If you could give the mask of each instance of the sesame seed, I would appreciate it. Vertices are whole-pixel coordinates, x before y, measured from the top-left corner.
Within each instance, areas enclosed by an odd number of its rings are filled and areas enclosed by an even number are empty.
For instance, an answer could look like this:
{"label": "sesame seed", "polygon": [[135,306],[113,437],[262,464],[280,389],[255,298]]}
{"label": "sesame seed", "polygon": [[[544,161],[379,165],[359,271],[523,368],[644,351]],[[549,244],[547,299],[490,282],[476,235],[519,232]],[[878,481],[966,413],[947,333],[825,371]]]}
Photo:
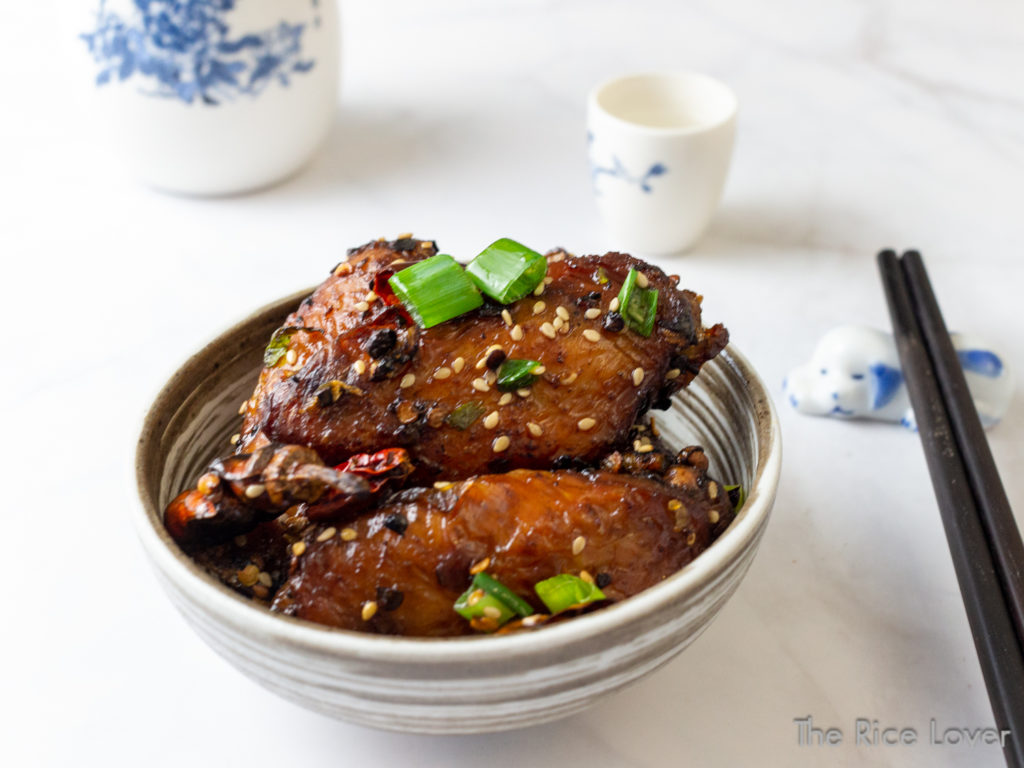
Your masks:
{"label": "sesame seed", "polygon": [[356,373],[357,375],[361,375],[365,373],[367,367],[365,361],[360,359],[353,363],[352,368]]}
{"label": "sesame seed", "polygon": [[294,365],[297,361],[297,352],[293,349],[289,349],[286,354],[285,358],[288,365]]}
{"label": "sesame seed", "polygon": [[584,318],[591,320],[598,318],[602,311],[598,308],[591,308],[586,310],[584,314]]}
{"label": "sesame seed", "polygon": [[537,376],[543,375],[547,370],[545,366],[541,365],[538,365],[532,368],[531,373]]}
{"label": "sesame seed", "polygon": [[332,526],[326,529],[318,535],[316,540],[319,542],[324,542],[330,539],[337,533],[337,529]]}
{"label": "sesame seed", "polygon": [[594,578],[589,572],[585,570],[581,570],[579,577],[582,580],[590,584],[594,584]]}
{"label": "sesame seed", "polygon": [[239,408],[238,413],[240,416],[244,413],[248,406],[249,401],[247,400],[243,401]]}
{"label": "sesame seed", "polygon": [[668,503],[668,509],[671,511],[675,511],[679,509],[683,506],[681,501],[675,499],[671,499]]}
{"label": "sesame seed", "polygon": [[483,598],[485,594],[482,589],[475,589],[470,595],[467,601],[469,606],[474,606]]}
{"label": "sesame seed", "polygon": [[512,393],[506,391],[499,400],[499,405],[502,406],[509,404],[512,401],[513,397]]}
{"label": "sesame seed", "polygon": [[271,587],[273,584],[273,580],[270,574],[264,571],[261,571],[258,577],[259,583],[265,587]]}
{"label": "sesame seed", "polygon": [[454,360],[451,367],[453,371],[457,374],[461,372],[464,368],[465,362],[464,358],[460,356]]}
{"label": "sesame seed", "polygon": [[543,284],[545,285],[549,285],[553,282],[554,278],[550,276],[545,276],[543,279]]}
{"label": "sesame seed", "polygon": [[342,529],[340,533],[342,540],[347,542],[352,541],[357,538],[357,533],[355,529],[348,527]]}
{"label": "sesame seed", "polygon": [[537,301],[533,307],[533,314],[536,315],[541,314],[546,308],[545,302],[541,301]]}
{"label": "sesame seed", "polygon": [[609,311],[616,312],[619,308],[619,300],[617,296],[610,301],[609,306]]}
{"label": "sesame seed", "polygon": [[255,565],[250,563],[241,570],[237,572],[237,577],[240,583],[246,587],[250,587],[257,583],[259,574],[259,568]]}
{"label": "sesame seed", "polygon": [[511,328],[510,334],[511,338],[516,341],[519,341],[523,339],[524,335],[523,328],[517,324]]}
{"label": "sesame seed", "polygon": [[579,375],[578,372],[574,372],[564,377],[561,380],[563,384],[569,385],[575,382]]}
{"label": "sesame seed", "polygon": [[708,485],[707,489],[708,491],[708,495],[711,500],[716,500],[718,497],[718,486],[716,482],[712,481]]}
{"label": "sesame seed", "polygon": [[354,268],[350,264],[346,262],[342,262],[337,265],[334,272],[334,276],[341,276],[351,274]]}
{"label": "sesame seed", "polygon": [[302,541],[297,541],[292,546],[292,553],[296,556],[301,556],[306,550],[306,544]]}
{"label": "sesame seed", "polygon": [[236,433],[231,437],[229,441],[231,445],[236,445],[240,442],[241,438],[240,433]]}
{"label": "sesame seed", "polygon": [[601,338],[601,334],[597,331],[592,329],[587,329],[583,331],[583,335],[585,339],[591,342],[599,342]]}
{"label": "sesame seed", "polygon": [[373,303],[378,297],[376,293],[371,288],[367,293],[363,299],[368,303]]}
{"label": "sesame seed", "polygon": [[696,532],[691,532],[686,539],[686,546],[693,546],[696,541]]}
{"label": "sesame seed", "polygon": [[523,399],[530,397],[532,391],[528,388],[521,388],[516,390],[516,395]]}
{"label": "sesame seed", "polygon": [[484,372],[483,377],[484,381],[489,385],[495,385],[497,378],[497,374],[492,370],[488,370]]}
{"label": "sesame seed", "polygon": [[472,381],[472,385],[475,390],[482,392],[486,392],[490,390],[490,385],[482,378],[477,378]]}
{"label": "sesame seed", "polygon": [[640,440],[635,440],[634,439],[633,444],[634,451],[638,451],[643,444]]}
{"label": "sesame seed", "polygon": [[378,605],[376,601],[369,601],[363,604],[361,614],[362,620],[367,621],[371,620],[378,610]]}
{"label": "sesame seed", "polygon": [[434,374],[434,378],[439,380],[443,380],[449,378],[452,374],[452,369],[443,366],[436,370]]}
{"label": "sesame seed", "polygon": [[264,484],[253,484],[245,488],[245,496],[250,499],[254,499],[262,495],[267,490]]}
{"label": "sesame seed", "polygon": [[355,309],[360,310],[358,311],[364,312],[369,309],[369,304],[365,301],[361,301],[354,304]]}
{"label": "sesame seed", "polygon": [[400,382],[400,388],[406,388],[410,387],[415,383],[416,379],[415,374],[410,373],[403,376]]}
{"label": "sesame seed", "polygon": [[503,309],[501,313],[501,317],[507,326],[512,326],[512,318],[510,313],[507,309]]}
{"label": "sesame seed", "polygon": [[679,377],[680,373],[681,373],[680,369],[674,369],[669,370],[664,377],[668,380],[673,380]]}
{"label": "sesame seed", "polygon": [[586,538],[582,535],[575,538],[572,543],[572,551],[573,555],[579,555],[584,549],[586,545]]}
{"label": "sesame seed", "polygon": [[567,323],[558,328],[558,332],[564,335],[570,332],[571,326]]}
{"label": "sesame seed", "polygon": [[398,235],[396,239],[398,240],[409,239],[413,239],[413,233],[409,232],[405,232]]}
{"label": "sesame seed", "polygon": [[560,317],[556,317],[552,324],[553,327],[556,331],[562,329],[565,324],[564,320]]}
{"label": "sesame seed", "polygon": [[649,280],[646,275],[642,272],[638,272],[636,282],[638,286],[645,289],[649,287]]}
{"label": "sesame seed", "polygon": [[587,418],[582,419],[577,422],[578,429],[581,431],[588,431],[594,427],[597,423],[595,419],[590,417],[585,417]]}
{"label": "sesame seed", "polygon": [[501,435],[492,442],[492,450],[496,453],[501,453],[508,449],[510,445],[510,438],[505,435]]}
{"label": "sesame seed", "polygon": [[565,321],[569,321],[570,317],[568,310],[563,306],[558,306],[556,309],[556,315]]}
{"label": "sesame seed", "polygon": [[486,416],[483,423],[485,428],[490,429],[494,429],[498,425],[500,418],[498,411],[493,411]]}
{"label": "sesame seed", "polygon": [[491,561],[489,557],[486,557],[471,566],[470,571],[470,575],[475,575],[484,571],[490,566]]}
{"label": "sesame seed", "polygon": [[545,617],[544,615],[540,614],[533,614],[533,615],[526,617],[522,620],[522,625],[525,627],[532,627],[541,622]]}
{"label": "sesame seed", "polygon": [[447,490],[453,486],[453,483],[449,481],[436,481],[433,485],[434,488],[438,490]]}
{"label": "sesame seed", "polygon": [[720,519],[720,515],[718,511],[713,509],[709,512],[708,517],[708,522],[713,525],[718,523]]}
{"label": "sesame seed", "polygon": [[559,252],[554,254],[550,257],[550,262],[555,263],[563,261],[565,258],[565,252]]}
{"label": "sesame seed", "polygon": [[544,292],[545,288],[545,284],[543,283],[538,284],[533,291],[533,296],[541,296]]}
{"label": "sesame seed", "polygon": [[532,436],[538,437],[543,434],[543,430],[540,425],[532,422],[527,422],[527,428]]}
{"label": "sesame seed", "polygon": [[639,386],[643,381],[645,376],[645,372],[643,368],[637,367],[632,372],[632,381],[635,386]]}
{"label": "sesame seed", "polygon": [[493,619],[498,619],[501,617],[501,613],[500,609],[495,606],[485,606],[483,609],[483,613],[485,617]]}
{"label": "sesame seed", "polygon": [[398,404],[396,412],[399,421],[403,424],[409,424],[418,420],[420,414],[417,408],[412,402],[407,401],[403,401]]}
{"label": "sesame seed", "polygon": [[541,333],[550,339],[554,339],[556,335],[556,331],[552,325],[552,324],[548,322],[544,322],[540,327]]}
{"label": "sesame seed", "polygon": [[654,446],[649,444],[640,446],[637,450],[638,453],[648,453],[654,451]]}

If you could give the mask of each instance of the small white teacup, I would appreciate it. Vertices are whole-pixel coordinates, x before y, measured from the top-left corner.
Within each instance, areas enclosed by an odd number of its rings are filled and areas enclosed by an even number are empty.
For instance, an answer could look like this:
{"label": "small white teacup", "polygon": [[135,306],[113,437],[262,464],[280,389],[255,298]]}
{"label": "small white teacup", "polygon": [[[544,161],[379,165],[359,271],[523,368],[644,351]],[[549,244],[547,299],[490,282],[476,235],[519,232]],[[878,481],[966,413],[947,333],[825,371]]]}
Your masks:
{"label": "small white teacup", "polygon": [[733,148],[737,107],[736,97],[726,85],[706,75],[689,72],[629,75],[603,83],[590,92],[588,108],[588,138],[591,173],[599,210],[607,226],[613,247],[654,254],[668,254],[684,251],[693,245],[704,232],[721,198]]}

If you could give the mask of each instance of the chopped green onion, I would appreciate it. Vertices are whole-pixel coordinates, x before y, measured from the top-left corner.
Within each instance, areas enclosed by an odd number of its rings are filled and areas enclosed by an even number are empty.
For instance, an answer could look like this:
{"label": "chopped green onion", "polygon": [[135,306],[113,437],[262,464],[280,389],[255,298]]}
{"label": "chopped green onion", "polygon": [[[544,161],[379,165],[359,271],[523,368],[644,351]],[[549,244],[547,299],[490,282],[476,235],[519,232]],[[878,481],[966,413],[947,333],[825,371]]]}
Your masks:
{"label": "chopped green onion", "polygon": [[534,290],[546,274],[547,262],[544,256],[511,239],[503,238],[491,244],[468,264],[466,271],[470,278],[482,292],[501,303],[508,304],[522,298]]}
{"label": "chopped green onion", "polygon": [[598,601],[606,598],[603,592],[596,586],[576,576],[568,574],[561,574],[535,584],[535,590],[537,594],[552,614]]}
{"label": "chopped green onion", "polygon": [[514,611],[500,599],[487,593],[483,589],[471,587],[457,599],[454,605],[455,611],[464,618],[471,620],[489,618],[496,622],[495,628],[499,627],[516,615]]}
{"label": "chopped green onion", "polygon": [[274,333],[264,352],[263,359],[264,365],[268,367],[273,367],[285,356],[292,336],[293,329],[289,328],[279,328]]}
{"label": "chopped green onion", "polygon": [[630,329],[645,337],[649,337],[653,330],[657,308],[658,293],[656,289],[643,288],[637,283],[640,273],[635,269],[630,269],[618,296],[619,302],[619,312]]}
{"label": "chopped green onion", "polygon": [[437,254],[397,272],[389,278],[388,283],[419,325],[424,328],[429,328],[477,308],[483,304],[483,299],[463,269],[449,254]]}
{"label": "chopped green onion", "polygon": [[724,487],[734,511],[738,512],[742,507],[746,500],[746,493],[744,488],[740,485],[726,485]]}
{"label": "chopped green onion", "polygon": [[539,376],[533,371],[541,366],[538,361],[523,359],[506,359],[498,369],[496,384],[499,390],[510,391],[531,386]]}
{"label": "chopped green onion", "polygon": [[502,583],[483,572],[475,575],[470,587],[457,599],[454,605],[455,611],[468,620],[487,619],[495,622],[492,626],[496,629],[517,615],[524,617],[534,614],[531,606]]}
{"label": "chopped green onion", "polygon": [[461,430],[465,430],[478,418],[486,412],[485,406],[476,400],[458,405],[444,420],[451,426]]}
{"label": "chopped green onion", "polygon": [[528,602],[522,599],[506,586],[496,579],[483,572],[475,575],[472,585],[501,600],[515,612],[524,617],[531,615],[535,612]]}

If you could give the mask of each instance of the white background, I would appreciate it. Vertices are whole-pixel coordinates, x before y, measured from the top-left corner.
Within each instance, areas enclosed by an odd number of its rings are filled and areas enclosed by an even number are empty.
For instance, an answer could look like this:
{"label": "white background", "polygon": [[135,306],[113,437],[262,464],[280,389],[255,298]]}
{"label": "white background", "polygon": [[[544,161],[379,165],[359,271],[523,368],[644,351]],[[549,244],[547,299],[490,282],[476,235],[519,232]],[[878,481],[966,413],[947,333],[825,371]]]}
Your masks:
{"label": "white background", "polygon": [[[690,255],[666,265],[706,296],[706,318],[725,322],[778,397],[786,370],[804,360],[823,331],[845,321],[889,326],[872,254],[884,245],[923,250],[950,326],[992,336],[1024,372],[1021,245],[1024,240],[1024,11],[1015,2],[790,0],[638,1],[451,0],[343,3],[343,93],[336,129],[310,169],[286,184],[252,196],[219,200],[175,199],[135,185],[118,167],[117,130],[100,130],[93,108],[92,65],[76,37],[95,2],[7,2],[0,37],[4,115],[0,123],[0,286],[4,347],[0,388],[3,616],[0,631],[0,762],[4,765],[435,766],[1000,765],[993,748],[853,746],[855,717],[919,729],[993,724],[918,439],[896,427],[807,419],[781,406],[786,459],[775,515],[750,575],[714,625],[682,656],[650,678],[575,718],[524,732],[467,738],[390,735],[339,723],[294,707],[249,682],[198,641],[160,593],[131,531],[133,445],[143,409],[175,366],[225,326],[270,300],[321,280],[346,246],[411,230],[463,258],[506,234],[542,250],[558,244],[582,253],[610,249],[593,207],[585,158],[584,99],[591,84],[626,71],[692,67],[725,79],[742,103],[737,152],[722,208],[707,236]],[[1024,397],[990,437],[1012,500],[1024,511]],[[793,718],[809,715],[848,734],[842,747],[798,748]]]}

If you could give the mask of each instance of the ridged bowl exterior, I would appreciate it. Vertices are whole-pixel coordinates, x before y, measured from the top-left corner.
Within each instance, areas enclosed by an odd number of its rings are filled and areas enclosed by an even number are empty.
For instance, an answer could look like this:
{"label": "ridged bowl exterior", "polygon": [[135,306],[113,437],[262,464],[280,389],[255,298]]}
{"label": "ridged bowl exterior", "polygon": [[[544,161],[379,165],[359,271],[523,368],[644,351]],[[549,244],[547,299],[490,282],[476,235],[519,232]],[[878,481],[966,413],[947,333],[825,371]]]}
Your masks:
{"label": "ridged bowl exterior", "polygon": [[628,600],[560,624],[511,636],[432,639],[385,637],[329,628],[271,613],[232,592],[193,564],[168,536],[161,522],[161,511],[175,494],[194,481],[206,464],[228,447],[227,437],[238,429],[237,405],[252,393],[266,340],[308,291],[270,305],[226,332],[186,362],[164,387],[147,415],[138,446],[136,466],[141,503],[137,516],[139,535],[161,582],[175,605],[208,644],[250,678],[286,698],[308,708],[352,722],[383,729],[441,734],[487,732],[517,728],[568,716],[660,667],[694,641],[735,591],[754,557],[774,500],[781,463],[780,428],[765,388],[745,359],[732,347],[706,366],[696,381],[656,418],[660,428],[672,445],[699,444],[706,448],[715,475],[725,483],[742,483],[749,495],[737,519],[712,547],[671,578]]}

